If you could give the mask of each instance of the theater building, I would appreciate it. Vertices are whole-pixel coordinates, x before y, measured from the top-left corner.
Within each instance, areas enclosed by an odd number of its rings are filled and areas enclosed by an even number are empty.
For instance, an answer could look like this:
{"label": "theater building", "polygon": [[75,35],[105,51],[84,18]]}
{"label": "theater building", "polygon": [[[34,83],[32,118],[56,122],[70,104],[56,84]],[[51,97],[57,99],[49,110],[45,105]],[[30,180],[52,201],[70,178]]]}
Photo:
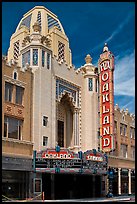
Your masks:
{"label": "theater building", "polygon": [[[46,199],[70,198],[91,197],[105,196],[108,190],[107,173],[107,166],[114,167],[109,151],[117,149],[116,142],[117,134],[114,134],[114,115],[117,110],[114,111],[114,86],[113,82],[114,62],[114,57],[105,44],[97,67],[92,64],[92,58],[88,53],[85,59],[85,64],[76,70],[72,62],[72,56],[68,38],[60,21],[57,16],[43,6],[36,6],[25,14],[19,23],[14,34],[11,37],[7,58],[7,62],[15,62],[21,69],[24,75],[33,75],[33,80],[29,80],[24,77],[24,82],[29,83],[26,90],[33,90],[31,95],[27,98],[32,101],[31,112],[27,112],[31,120],[31,138],[30,142],[33,142],[33,164],[32,169],[34,174],[32,179],[34,196],[44,191]],[[25,131],[30,130],[26,128]],[[84,188],[82,183],[84,181]]]}

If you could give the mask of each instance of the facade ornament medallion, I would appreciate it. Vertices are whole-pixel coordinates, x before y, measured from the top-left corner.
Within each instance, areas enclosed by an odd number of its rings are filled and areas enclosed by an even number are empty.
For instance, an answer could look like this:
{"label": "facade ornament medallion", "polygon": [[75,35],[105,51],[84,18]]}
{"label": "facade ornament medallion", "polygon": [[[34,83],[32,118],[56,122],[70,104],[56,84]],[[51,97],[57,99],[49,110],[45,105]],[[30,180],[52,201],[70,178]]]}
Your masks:
{"label": "facade ornament medallion", "polygon": [[40,32],[41,29],[39,23],[37,22],[35,22],[33,26],[34,33],[35,32]]}

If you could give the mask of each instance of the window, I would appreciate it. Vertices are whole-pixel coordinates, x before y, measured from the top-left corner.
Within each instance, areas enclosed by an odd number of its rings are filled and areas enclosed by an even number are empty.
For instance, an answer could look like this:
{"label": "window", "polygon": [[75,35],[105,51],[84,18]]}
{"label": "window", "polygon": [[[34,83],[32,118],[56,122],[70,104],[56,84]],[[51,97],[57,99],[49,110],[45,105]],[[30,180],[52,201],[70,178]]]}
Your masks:
{"label": "window", "polygon": [[91,78],[88,79],[89,91],[93,91],[93,79]]}
{"label": "window", "polygon": [[24,121],[20,120],[10,117],[5,116],[4,119],[4,137],[13,138],[13,139],[17,139],[21,140],[22,134],[22,126],[23,122]]}
{"label": "window", "polygon": [[22,67],[25,67],[27,62],[30,66],[30,50],[26,52],[27,53],[22,54]]}
{"label": "window", "polygon": [[30,25],[31,19],[32,14],[30,14],[30,15],[23,19],[20,25],[19,29],[20,29],[22,25],[23,25],[30,29]]}
{"label": "window", "polygon": [[8,124],[7,119],[8,118],[4,117],[4,137],[7,137],[8,131]]}
{"label": "window", "polygon": [[98,80],[96,78],[96,92],[98,92]]}
{"label": "window", "polygon": [[60,25],[59,25],[58,21],[49,15],[47,15],[48,25],[48,29],[52,28],[53,26],[57,26],[60,31],[61,31]]}
{"label": "window", "polygon": [[124,125],[120,124],[120,135],[124,134],[123,133],[123,126]]}
{"label": "window", "polygon": [[127,125],[124,125],[124,136],[128,135],[127,134]]}
{"label": "window", "polygon": [[61,61],[59,60],[64,60],[65,54],[64,56],[65,49],[65,45],[63,43],[59,42],[58,43],[58,60]]}
{"label": "window", "polygon": [[62,147],[64,147],[64,122],[63,121],[59,121],[58,119],[58,141],[57,141],[59,146]]}
{"label": "window", "polygon": [[24,88],[17,86],[16,87],[16,103],[22,105],[23,96],[24,90]]}
{"label": "window", "polygon": [[36,66],[38,65],[38,49],[33,49],[33,65]]}
{"label": "window", "polygon": [[17,78],[17,73],[16,71],[13,73],[13,77],[15,81]]}
{"label": "window", "polygon": [[13,56],[15,61],[16,59],[17,61],[19,54],[19,41],[18,41],[14,43],[14,49],[13,47],[14,51],[12,52],[14,52]]}
{"label": "window", "polygon": [[118,122],[114,121],[114,133],[117,133],[117,123]]}
{"label": "window", "polygon": [[135,147],[131,146],[131,158],[134,159],[135,159]]}
{"label": "window", "polygon": [[48,137],[44,136],[43,137],[43,146],[47,146],[48,142]]}
{"label": "window", "polygon": [[47,53],[47,69],[50,69],[50,55],[51,54]]}
{"label": "window", "polygon": [[121,144],[121,156],[127,158],[127,145]]}
{"label": "window", "polygon": [[41,12],[39,11],[38,10],[37,21],[38,22],[40,26],[40,31],[41,29]]}
{"label": "window", "polygon": [[47,116],[43,116],[43,126],[47,126],[48,118]]}
{"label": "window", "polygon": [[133,127],[133,139],[135,139],[135,129]]}
{"label": "window", "polygon": [[42,179],[40,179],[36,178],[35,180],[34,178],[34,192],[37,193],[41,193],[42,189]]}
{"label": "window", "polygon": [[13,102],[12,101],[12,97],[13,85],[7,82],[5,82],[5,101]]}
{"label": "window", "polygon": [[125,121],[125,115],[123,113],[122,118],[122,120]]}
{"label": "window", "polygon": [[46,51],[42,50],[42,67],[46,66],[45,65],[45,52]]}
{"label": "window", "polygon": [[131,140],[133,135],[132,134],[132,128],[130,128],[130,136]]}

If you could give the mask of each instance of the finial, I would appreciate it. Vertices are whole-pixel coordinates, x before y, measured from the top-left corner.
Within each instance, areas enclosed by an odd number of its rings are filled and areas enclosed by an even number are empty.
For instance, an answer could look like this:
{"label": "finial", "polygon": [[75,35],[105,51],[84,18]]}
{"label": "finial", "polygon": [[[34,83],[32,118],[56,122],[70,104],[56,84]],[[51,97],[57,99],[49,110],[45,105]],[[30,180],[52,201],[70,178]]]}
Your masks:
{"label": "finial", "polygon": [[108,51],[108,47],[106,42],[103,49],[103,52],[107,52]]}
{"label": "finial", "polygon": [[86,63],[86,64],[91,63],[92,59],[90,55],[88,53],[85,59]]}
{"label": "finial", "polygon": [[40,26],[38,22],[36,21],[33,26],[34,33],[35,32],[40,32]]}

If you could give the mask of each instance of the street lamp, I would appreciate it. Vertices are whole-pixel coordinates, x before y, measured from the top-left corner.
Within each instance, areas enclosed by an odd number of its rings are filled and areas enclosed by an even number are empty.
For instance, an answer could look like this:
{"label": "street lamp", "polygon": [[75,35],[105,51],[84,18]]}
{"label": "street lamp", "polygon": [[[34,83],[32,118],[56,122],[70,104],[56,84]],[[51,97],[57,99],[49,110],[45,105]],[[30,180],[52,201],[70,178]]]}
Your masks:
{"label": "street lamp", "polygon": [[108,171],[109,185],[109,190],[107,196],[108,198],[113,197],[113,192],[112,194],[113,188],[113,183],[114,173],[112,169],[110,167]]}

